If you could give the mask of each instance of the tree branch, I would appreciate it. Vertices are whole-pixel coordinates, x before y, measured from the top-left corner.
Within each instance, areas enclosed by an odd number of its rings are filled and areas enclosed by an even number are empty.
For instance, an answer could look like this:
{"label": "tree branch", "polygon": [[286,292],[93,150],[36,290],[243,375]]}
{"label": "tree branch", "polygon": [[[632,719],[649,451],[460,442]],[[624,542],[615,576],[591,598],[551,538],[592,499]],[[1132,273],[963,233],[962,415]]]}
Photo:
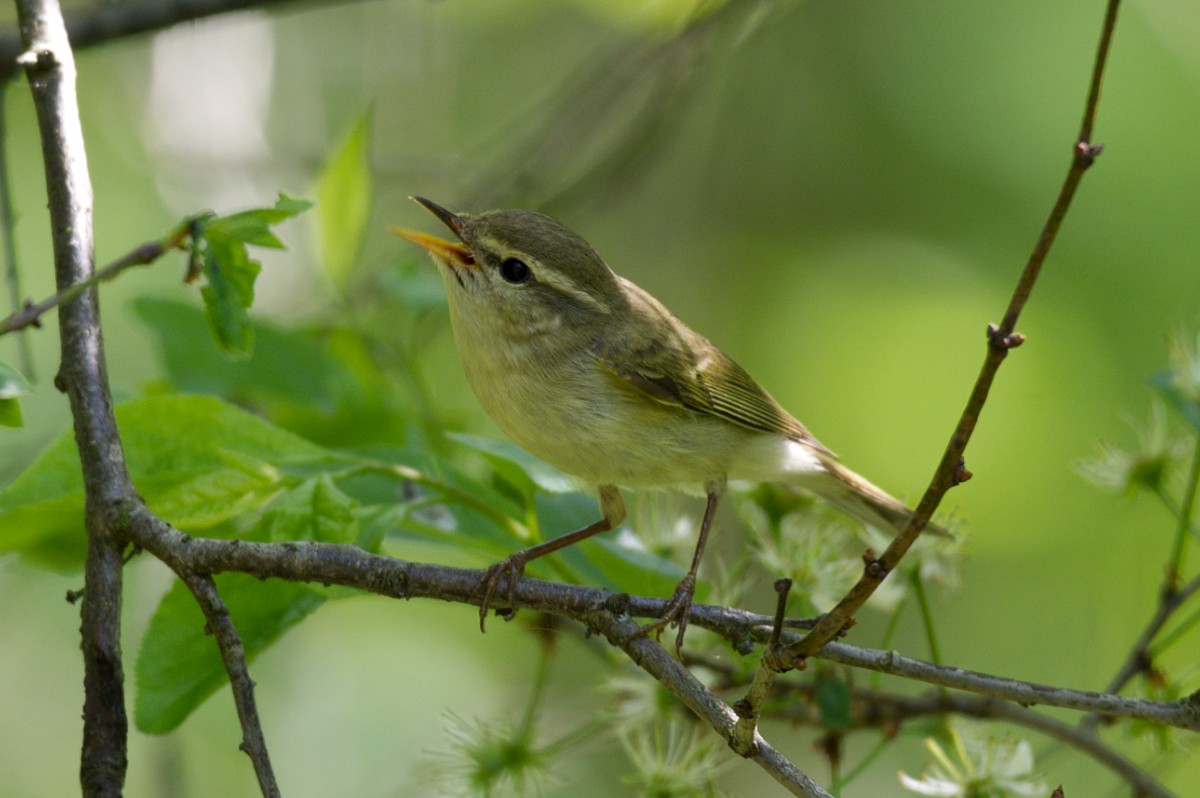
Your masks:
{"label": "tree branch", "polygon": [[[933,714],[953,713],[981,719],[998,719],[1039,732],[1084,753],[1128,783],[1138,795],[1156,798],[1174,798],[1174,794],[1151,776],[1104,743],[1093,733],[999,699],[983,696],[966,696],[935,691],[916,697],[890,694],[875,690],[857,688],[852,690],[851,729],[878,728],[889,734],[907,720]],[[806,704],[794,704],[770,715],[808,724],[820,724],[819,715]]]}
{"label": "tree branch", "polygon": [[962,415],[931,481],[906,528],[893,540],[880,558],[869,561],[862,578],[833,610],[802,640],[769,655],[767,665],[776,670],[786,670],[837,636],[857,611],[905,555],[936,510],[947,490],[970,477],[963,467],[963,456],[998,370],[1009,350],[1023,344],[1024,336],[1015,332],[1015,325],[1030,295],[1084,173],[1092,164],[1102,148],[1090,142],[1099,96],[1099,91],[1120,0],[1109,0],[1107,15],[1102,30],[1080,133],[1074,146],[1066,178],[1016,286],[1000,327],[989,325],[987,351],[983,365]]}
{"label": "tree branch", "polygon": [[20,310],[0,320],[0,336],[32,326],[40,326],[42,316],[51,310],[74,299],[86,291],[102,282],[114,279],[122,272],[130,267],[151,264],[168,252],[178,248],[189,233],[191,222],[185,222],[164,239],[145,243],[81,281],[70,285],[38,303],[27,302]]}
{"label": "tree branch", "polygon": [[776,673],[796,667],[849,627],[854,615],[897,566],[929,521],[949,489],[971,477],[965,468],[963,456],[998,370],[1010,350],[1022,344],[1025,337],[1015,331],[1015,325],[1030,295],[1084,173],[1092,164],[1102,148],[1090,142],[1099,99],[1099,93],[1120,0],[1109,0],[1095,60],[1082,122],[1065,180],[1020,277],[1000,326],[989,325],[985,359],[963,412],[935,472],[910,521],[878,559],[868,550],[863,576],[842,599],[805,637],[791,644],[764,652],[758,671],[745,700],[745,711],[738,736],[739,744],[747,745],[761,701]]}
{"label": "tree branch", "polygon": [[[254,763],[264,795],[277,795],[240,639],[209,574],[231,571],[298,581],[345,585],[384,595],[475,603],[481,572],[398,561],[349,546],[303,542],[274,544],[192,538],[174,529],[145,509],[128,478],[108,392],[95,283],[130,266],[151,261],[166,250],[138,250],[93,275],[91,192],[74,94],[74,66],[57,0],[18,0],[23,38],[0,37],[0,62],[25,66],[39,114],[53,227],[58,294],[31,309],[23,327],[60,302],[63,361],[56,384],[69,394],[84,474],[89,542],[82,628],[85,663],[84,745],[81,778],[87,795],[119,795],[126,775],[126,726],[120,646],[121,550],[130,541],[160,558],[182,577],[201,606],[218,643],[231,680],[244,735],[243,747]],[[1119,0],[1110,0],[1081,131],[1070,170],[999,327],[989,327],[987,356],[962,417],[912,521],[879,559],[871,558],[862,580],[807,636],[766,651],[759,672],[766,689],[776,673],[811,655],[1019,702],[1040,703],[1145,719],[1195,730],[1200,728],[1200,709],[1193,700],[1168,704],[1036,685],[829,642],[900,561],[949,489],[970,475],[962,468],[962,456],[1001,361],[1023,338],[1013,330],[1081,178],[1100,148],[1089,143],[1103,71]],[[665,602],[528,579],[515,586],[520,605],[574,618],[605,637],[672,692],[700,718],[797,796],[829,796],[761,737],[754,722],[762,698],[743,719],[654,642],[633,634],[637,627],[628,616],[658,616]],[[83,46],[237,8],[264,6],[277,0],[189,0],[165,4],[153,1],[88,11],[71,22],[71,37]],[[1130,782],[1148,794],[1167,795],[1160,785],[1101,745],[1094,735],[998,700],[942,695],[942,711],[985,711],[1039,728],[1086,752],[1090,745],[1125,764]],[[695,606],[688,621],[722,631],[740,652],[750,650],[771,619],[723,608]],[[7,318],[0,330],[17,329]],[[0,65],[0,80],[12,75]]]}
{"label": "tree branch", "polygon": [[[686,706],[731,744],[737,718],[736,713],[701,684],[684,665],[669,654],[657,643],[646,636],[637,634],[640,628],[636,623],[605,610],[598,610],[580,618],[591,629],[605,636],[611,644],[623,650],[633,663],[644,670],[666,687]],[[749,757],[794,795],[816,798],[833,798],[830,794],[758,735]]]}
{"label": "tree branch", "polygon": [[[266,543],[193,537],[172,528],[135,500],[126,504],[119,521],[131,540],[168,564],[173,570],[206,573],[239,572],[258,577],[342,585],[393,598],[430,598],[478,606],[481,571],[398,560],[348,545],[311,542]],[[904,657],[894,653],[830,642],[814,657],[1027,704],[1040,704],[1102,713],[1115,717],[1139,718],[1200,732],[1200,708],[1184,702],[1160,702],[1040,685]],[[606,612],[617,618],[660,616],[666,600],[634,597],[602,589],[526,578],[517,583],[515,598],[521,608],[566,616],[594,627],[595,613]],[[711,629],[744,652],[751,640],[765,641],[772,632],[772,617],[721,607],[696,605],[688,624]]]}
{"label": "tree branch", "polygon": [[1200,708],[1181,702],[1161,702],[1123,697],[1113,694],[1067,689],[1018,680],[950,666],[939,665],[892,652],[862,648],[832,641],[814,655],[821,659],[987,696],[1001,698],[1023,706],[1044,705],[1099,713],[1109,717],[1129,717],[1200,732]]}
{"label": "tree branch", "polygon": [[[64,306],[59,316],[62,360],[55,384],[69,396],[84,474],[88,552],[86,557],[81,630],[84,661],[84,722],[80,777],[84,795],[120,795],[127,767],[126,742],[127,730],[120,642],[120,611],[122,596],[122,544],[110,534],[99,511],[119,495],[133,495],[115,425],[104,362],[98,303],[92,288]],[[38,118],[51,222],[57,286],[60,291],[88,280],[93,270],[92,192],[75,90],[75,65],[57,0],[18,0],[17,7],[24,49],[17,60],[25,68]]]}
{"label": "tree branch", "polygon": [[[115,4],[103,4],[73,11],[66,23],[69,39],[74,48],[83,49],[128,37],[161,30],[180,23],[236,11],[280,5],[295,0],[139,0],[135,2]],[[0,83],[5,82],[15,74],[17,56],[26,49],[16,32],[0,35]]]}
{"label": "tree branch", "polygon": [[266,798],[279,798],[280,793],[271,764],[257,709],[254,691],[254,683],[249,674],[242,641],[232,621],[227,607],[222,600],[211,577],[189,574],[182,579],[195,598],[207,620],[206,630],[216,638],[230,681],[236,707],[243,732],[243,741],[240,747],[251,758],[262,793]]}
{"label": "tree branch", "polygon": [[[1155,612],[1132,647],[1128,656],[1106,688],[1106,692],[1117,693],[1135,676],[1151,667],[1149,649],[1151,643],[1172,615],[1194,595],[1200,592],[1200,575],[1195,578],[1181,588],[1167,590],[1171,577],[1168,575]],[[1081,724],[1085,727],[1093,727],[1102,719],[1102,715],[1093,713],[1082,720]]]}

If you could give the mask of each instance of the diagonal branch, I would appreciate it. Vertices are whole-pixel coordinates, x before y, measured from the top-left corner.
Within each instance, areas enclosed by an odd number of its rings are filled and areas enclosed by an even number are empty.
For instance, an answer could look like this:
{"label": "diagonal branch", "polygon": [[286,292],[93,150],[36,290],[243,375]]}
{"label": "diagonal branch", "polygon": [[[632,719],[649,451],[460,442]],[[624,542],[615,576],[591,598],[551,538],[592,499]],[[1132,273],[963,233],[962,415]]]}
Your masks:
{"label": "diagonal branch", "polygon": [[183,577],[184,582],[192,593],[206,618],[206,630],[216,638],[235,698],[235,702],[243,732],[243,741],[240,747],[251,759],[257,776],[262,794],[266,798],[279,798],[280,793],[270,762],[258,714],[254,693],[254,683],[249,674],[242,640],[231,620],[229,610],[220,597],[212,577],[191,574]]}
{"label": "diagonal branch", "polygon": [[[1155,612],[1132,647],[1128,656],[1106,688],[1106,692],[1117,693],[1137,674],[1147,671],[1151,666],[1150,645],[1174,613],[1195,594],[1200,593],[1200,575],[1180,588],[1169,591],[1163,590]],[[1085,717],[1080,723],[1086,728],[1093,728],[1103,719],[1102,715],[1094,713]]]}
{"label": "diagonal branch", "polygon": [[191,221],[186,221],[163,240],[146,242],[115,261],[96,271],[87,278],[61,289],[56,293],[37,303],[28,302],[19,310],[0,320],[0,336],[29,327],[39,327],[43,315],[57,307],[71,301],[99,283],[115,279],[120,273],[131,267],[151,264],[170,251],[180,247],[190,231]]}
{"label": "diagonal branch", "polygon": [[1084,173],[1093,163],[1102,148],[1090,142],[1099,96],[1099,89],[1120,0],[1109,0],[1108,10],[1101,35],[1083,121],[1065,180],[1017,284],[1001,324],[989,326],[987,351],[984,362],[968,401],[935,473],[910,522],[878,559],[869,562],[863,577],[846,596],[804,639],[771,655],[768,664],[775,669],[787,669],[835,637],[905,555],[950,488],[970,478],[963,466],[963,456],[997,372],[1009,351],[1024,342],[1024,336],[1015,332],[1015,325],[1030,295]]}
{"label": "diagonal branch", "polygon": [[[599,610],[580,618],[591,629],[605,636],[611,644],[623,650],[632,661],[666,687],[697,716],[705,721],[720,735],[732,744],[732,735],[738,719],[735,711],[719,699],[699,682],[684,665],[669,654],[657,643],[646,636],[637,634],[640,628],[636,623],[605,610]],[[795,795],[810,798],[833,798],[830,794],[759,736],[756,740],[751,759]]]}
{"label": "diagonal branch", "polygon": [[746,713],[739,725],[736,747],[743,751],[752,746],[753,728],[760,704],[754,702],[769,693],[767,689],[775,674],[802,665],[805,660],[845,630],[855,614],[899,563],[927,524],[948,490],[971,476],[965,468],[963,456],[998,370],[1010,350],[1024,342],[1024,336],[1015,331],[1015,325],[1030,295],[1084,173],[1090,167],[1101,150],[1091,139],[1103,75],[1114,30],[1120,0],[1109,0],[1094,64],[1082,121],[1065,180],[1020,277],[1000,325],[989,325],[985,359],[967,403],[931,481],[907,526],[878,558],[869,551],[863,575],[842,600],[803,638],[797,642],[765,653],[746,702]]}

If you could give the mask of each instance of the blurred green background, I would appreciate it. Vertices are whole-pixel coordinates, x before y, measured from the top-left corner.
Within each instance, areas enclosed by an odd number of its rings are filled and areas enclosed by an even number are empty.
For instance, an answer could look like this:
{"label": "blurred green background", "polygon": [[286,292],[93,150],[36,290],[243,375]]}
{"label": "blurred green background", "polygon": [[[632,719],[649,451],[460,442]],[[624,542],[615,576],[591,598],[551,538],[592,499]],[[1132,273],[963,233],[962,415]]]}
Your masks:
{"label": "blurred green background", "polygon": [[[411,254],[385,225],[433,228],[411,192],[464,211],[515,205],[547,211],[583,234],[616,270],[642,285],[746,367],[846,463],[901,496],[918,497],[935,466],[983,358],[985,324],[998,319],[1070,161],[1104,3],[772,2],[721,4],[449,1],[284,6],[274,13],[247,12],[79,53],[79,89],[93,181],[98,261],[106,263],[194,211],[269,204],[278,190],[309,197],[318,168],[345,129],[372,104],[375,202],[358,268],[381,279]],[[976,478],[947,497],[971,535],[962,587],[935,608],[945,660],[959,666],[1075,688],[1102,689],[1151,612],[1174,525],[1159,504],[1100,491],[1077,473],[1101,440],[1129,444],[1151,401],[1146,379],[1164,366],[1167,333],[1200,324],[1200,150],[1200,6],[1186,0],[1128,3],[1121,14],[1095,135],[1107,149],[1084,183],[1020,327],[1030,340],[1005,363],[966,458]],[[518,624],[494,624],[480,637],[470,608],[364,598],[325,607],[253,666],[270,749],[286,795],[430,795],[429,751],[445,747],[444,717],[517,718],[532,687],[535,640]],[[81,687],[76,610],[61,598],[81,577],[48,575],[10,558],[0,561],[0,714],[10,721],[0,753],[0,796],[66,795],[76,791]],[[167,738],[132,735],[130,795],[251,795],[256,791],[226,690]],[[137,395],[165,374],[155,340],[132,309],[139,296],[199,301],[180,281],[182,260],[128,273],[102,292],[110,375],[118,398]],[[25,85],[7,89],[8,140],[25,295],[52,292],[45,198],[32,107]],[[282,228],[289,252],[267,254],[255,312],[286,326],[337,313],[317,260],[311,218]],[[70,422],[65,399],[51,387],[58,342],[54,323],[32,336],[39,383],[21,430],[0,432],[0,483],[7,482]],[[478,434],[499,435],[469,394],[443,318],[419,344],[431,401],[444,422]],[[592,710],[607,666],[579,644],[565,644],[553,664],[546,727],[567,728]],[[545,795],[626,795],[619,752],[600,746],[564,763]],[[1038,764],[1049,784],[1065,783],[1068,796],[1121,795],[1112,777],[1077,754],[1056,750]],[[162,568],[140,560],[130,568],[125,649],[130,653],[168,579]],[[895,770],[920,771],[923,751],[896,749],[846,796],[900,795]],[[776,726],[766,734],[822,780],[827,776],[807,731]],[[721,782],[732,795],[770,794],[776,787],[752,765],[736,763]],[[1176,759],[1155,774],[1183,796],[1200,781],[1200,763]],[[1181,674],[1200,658],[1195,641],[1177,646],[1162,665]],[[1113,730],[1107,736],[1137,761],[1154,761],[1154,750]],[[923,656],[911,616],[896,647]],[[0,359],[17,363],[13,341],[2,341]]]}

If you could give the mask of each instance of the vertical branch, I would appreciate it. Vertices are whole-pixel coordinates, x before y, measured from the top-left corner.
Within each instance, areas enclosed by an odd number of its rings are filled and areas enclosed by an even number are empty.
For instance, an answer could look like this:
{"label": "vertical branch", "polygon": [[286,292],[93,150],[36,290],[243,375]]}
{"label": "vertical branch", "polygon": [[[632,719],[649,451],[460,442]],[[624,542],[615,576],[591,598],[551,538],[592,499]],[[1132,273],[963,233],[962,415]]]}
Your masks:
{"label": "vertical branch", "polygon": [[[121,543],[111,537],[107,513],[121,499],[133,496],[116,428],[105,368],[96,291],[90,289],[63,307],[59,316],[62,361],[54,383],[69,396],[85,486],[85,522],[88,539],[81,631],[84,666],[84,722],[80,777],[84,796],[121,795],[126,772],[127,719],[124,701],[124,678],[120,644],[122,565]],[[61,290],[87,279],[93,271],[92,193],[75,89],[76,67],[57,0],[18,0],[17,7],[24,51],[17,60],[25,69],[38,118],[50,214],[57,286]]]}

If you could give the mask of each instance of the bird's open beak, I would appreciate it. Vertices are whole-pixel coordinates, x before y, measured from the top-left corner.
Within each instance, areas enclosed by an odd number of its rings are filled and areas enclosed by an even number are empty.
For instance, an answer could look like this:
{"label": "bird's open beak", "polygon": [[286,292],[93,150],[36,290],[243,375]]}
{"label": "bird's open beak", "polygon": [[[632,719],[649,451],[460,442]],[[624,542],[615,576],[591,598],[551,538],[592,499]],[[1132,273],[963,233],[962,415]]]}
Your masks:
{"label": "bird's open beak", "polygon": [[[418,232],[390,226],[389,231],[416,244],[430,252],[436,258],[457,267],[474,269],[478,267],[473,255],[467,246],[460,242],[453,242]],[[457,235],[461,235],[461,223],[456,214],[422,197],[414,196],[410,198],[422,205],[435,215]]]}

